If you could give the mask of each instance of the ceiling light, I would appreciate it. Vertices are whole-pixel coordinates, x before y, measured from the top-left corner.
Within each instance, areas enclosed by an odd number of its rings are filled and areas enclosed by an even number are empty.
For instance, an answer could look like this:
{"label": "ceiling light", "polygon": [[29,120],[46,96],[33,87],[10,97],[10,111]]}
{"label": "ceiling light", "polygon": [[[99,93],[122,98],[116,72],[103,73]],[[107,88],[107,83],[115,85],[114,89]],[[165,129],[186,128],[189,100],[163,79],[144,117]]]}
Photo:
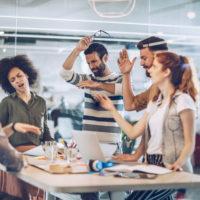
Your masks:
{"label": "ceiling light", "polygon": [[187,13],[187,17],[190,19],[192,19],[196,18],[196,13],[192,11],[191,11]]}
{"label": "ceiling light", "polygon": [[[134,9],[136,0],[88,0],[88,2],[91,7],[95,12],[95,13],[101,17],[113,18],[117,18],[126,16],[130,14]],[[97,8],[97,4],[100,3],[104,3],[106,8],[108,8],[109,5],[112,9],[114,7],[114,3],[118,3],[120,2],[125,2],[126,4],[126,5],[123,9],[119,11],[106,12],[99,11]]]}

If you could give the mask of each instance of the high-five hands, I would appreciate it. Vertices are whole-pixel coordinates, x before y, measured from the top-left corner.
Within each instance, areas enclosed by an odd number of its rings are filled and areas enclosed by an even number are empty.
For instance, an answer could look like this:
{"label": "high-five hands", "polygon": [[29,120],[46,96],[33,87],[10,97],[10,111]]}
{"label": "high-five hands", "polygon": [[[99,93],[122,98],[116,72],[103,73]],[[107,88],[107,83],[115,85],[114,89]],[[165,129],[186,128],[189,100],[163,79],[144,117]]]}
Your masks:
{"label": "high-five hands", "polygon": [[120,53],[118,60],[118,65],[122,74],[125,74],[130,73],[137,58],[135,56],[132,61],[130,61],[127,50],[125,49],[123,49]]}

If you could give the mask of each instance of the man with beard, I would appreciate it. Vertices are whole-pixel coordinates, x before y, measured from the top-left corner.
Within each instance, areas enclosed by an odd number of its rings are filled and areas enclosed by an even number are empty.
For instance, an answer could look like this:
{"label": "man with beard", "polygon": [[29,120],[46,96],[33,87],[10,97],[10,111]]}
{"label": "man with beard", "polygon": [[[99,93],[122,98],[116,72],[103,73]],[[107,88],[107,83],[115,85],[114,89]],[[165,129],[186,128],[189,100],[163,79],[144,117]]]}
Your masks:
{"label": "man with beard", "polygon": [[[84,92],[85,104],[83,120],[83,130],[96,132],[101,142],[105,143],[109,143],[116,144],[119,153],[121,151],[120,146],[121,130],[113,118],[110,112],[106,110],[101,108],[98,103],[94,100],[93,96],[97,93],[101,94],[101,95],[105,94],[111,98],[119,112],[123,113],[122,82],[122,76],[115,73],[111,72],[107,65],[108,55],[107,49],[102,44],[98,43],[92,43],[91,44],[92,40],[90,36],[86,36],[80,40],[75,48],[71,53],[66,60],[63,65],[63,70],[61,71],[61,75],[65,81],[74,85],[80,88],[84,88]],[[94,74],[79,74],[71,70],[77,58],[83,50],[90,69]],[[87,194],[81,194],[82,199],[92,200],[98,199],[98,193],[93,193]]]}
{"label": "man with beard", "polygon": [[[64,69],[60,72],[65,81],[74,85],[80,88],[84,88],[84,92],[85,104],[83,120],[83,131],[96,131],[101,142],[118,144],[120,140],[121,133],[121,129],[117,126],[110,113],[103,109],[101,109],[97,102],[92,97],[97,93],[106,94],[112,99],[118,110],[122,112],[123,110],[122,87],[121,89],[122,76],[111,72],[106,63],[108,59],[108,53],[106,48],[102,44],[98,43],[92,43],[91,44],[92,40],[90,36],[86,36],[79,41],[76,47],[68,57],[64,63],[63,66]],[[76,59],[82,50],[84,52],[88,65],[93,74],[79,74],[71,70],[73,66]]]}
{"label": "man with beard", "polygon": [[[136,58],[133,59],[132,62],[129,60],[127,51],[123,50],[120,54],[118,61],[119,66],[122,74],[123,74],[123,90],[124,106],[126,110],[134,110],[139,111],[145,109],[154,92],[155,88],[151,87],[147,90],[140,94],[135,96],[132,90],[131,85],[131,71],[134,64]],[[150,69],[153,63],[154,57],[154,53],[158,51],[166,51],[169,49],[165,40],[158,37],[153,36],[138,42],[137,47],[140,51],[140,60],[141,58],[140,64],[146,71],[146,76],[150,78],[150,74],[148,73],[148,69]]]}

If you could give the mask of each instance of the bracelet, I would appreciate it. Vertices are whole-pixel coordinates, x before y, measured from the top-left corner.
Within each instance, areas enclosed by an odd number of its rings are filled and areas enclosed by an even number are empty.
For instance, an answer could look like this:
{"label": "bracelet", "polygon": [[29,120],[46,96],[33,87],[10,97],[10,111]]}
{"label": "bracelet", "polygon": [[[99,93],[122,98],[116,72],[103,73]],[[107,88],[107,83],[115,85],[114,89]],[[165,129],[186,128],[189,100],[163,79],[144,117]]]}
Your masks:
{"label": "bracelet", "polygon": [[14,122],[11,127],[11,128],[14,132],[18,132],[17,131],[15,128],[15,124],[18,122]]}

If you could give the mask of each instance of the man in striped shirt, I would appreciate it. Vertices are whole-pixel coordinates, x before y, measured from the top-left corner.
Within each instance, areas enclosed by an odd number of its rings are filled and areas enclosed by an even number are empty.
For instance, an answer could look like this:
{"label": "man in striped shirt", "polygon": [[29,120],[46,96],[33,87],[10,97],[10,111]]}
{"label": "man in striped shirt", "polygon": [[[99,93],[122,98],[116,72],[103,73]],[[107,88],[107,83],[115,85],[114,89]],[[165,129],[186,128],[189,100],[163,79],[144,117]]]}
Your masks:
{"label": "man in striped shirt", "polygon": [[[106,63],[108,59],[108,53],[106,48],[102,44],[98,43],[91,43],[92,41],[91,37],[87,36],[80,40],[75,48],[71,53],[66,60],[63,65],[63,70],[61,71],[61,75],[65,81],[74,85],[80,88],[84,88],[85,107],[84,111],[83,122],[83,131],[89,131],[96,132],[98,137],[101,142],[118,144],[120,142],[121,130],[115,121],[110,113],[106,110],[100,107],[98,103],[94,100],[93,96],[98,93],[102,95],[105,94],[111,98],[119,112],[123,113],[122,83],[122,76],[115,73],[111,72]],[[79,55],[83,50],[90,69],[94,74],[81,74],[77,73],[72,70],[74,63]]]}

